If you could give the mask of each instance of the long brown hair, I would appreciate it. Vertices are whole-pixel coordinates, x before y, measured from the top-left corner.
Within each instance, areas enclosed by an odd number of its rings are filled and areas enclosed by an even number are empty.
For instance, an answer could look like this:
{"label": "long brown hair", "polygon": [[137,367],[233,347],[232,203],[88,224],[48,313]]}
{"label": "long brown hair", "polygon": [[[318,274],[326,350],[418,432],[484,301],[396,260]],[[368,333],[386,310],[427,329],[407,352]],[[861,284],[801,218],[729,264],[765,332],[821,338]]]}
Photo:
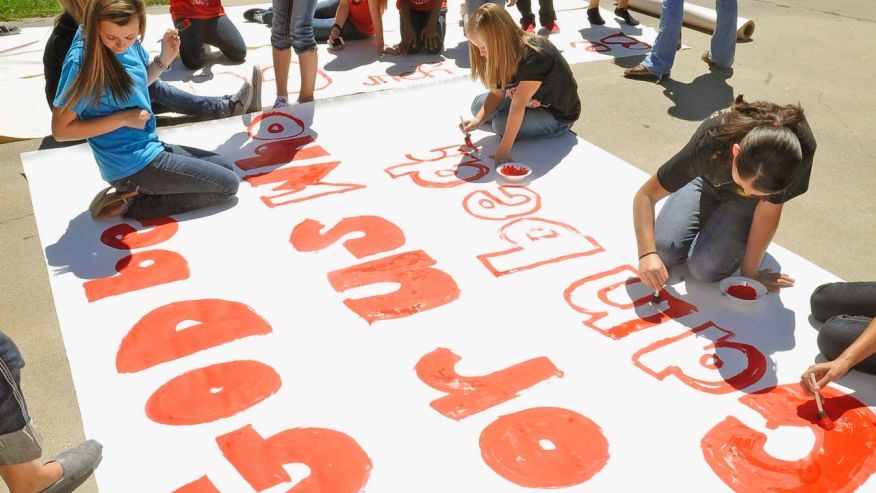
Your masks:
{"label": "long brown hair", "polygon": [[504,87],[513,77],[517,71],[519,61],[522,57],[527,46],[533,49],[539,49],[531,42],[535,35],[523,31],[514,21],[504,8],[488,2],[476,10],[469,21],[468,28],[468,34],[476,33],[486,47],[488,56],[482,57],[477,47],[469,42],[469,57],[471,65],[471,76],[473,80],[479,80],[488,88]]}
{"label": "long brown hair", "polygon": [[115,53],[104,45],[99,38],[99,22],[104,20],[124,27],[135,18],[139,20],[139,33],[141,40],[144,36],[146,28],[146,15],[143,0],[90,0],[86,9],[81,33],[85,39],[85,50],[83,60],[78,73],[65,94],[67,101],[63,109],[68,109],[79,100],[88,98],[91,105],[97,105],[103,93],[107,91],[117,100],[127,99],[133,89],[133,80],[116,58]]}
{"label": "long brown hair", "polygon": [[737,172],[741,178],[748,179],[754,178],[753,187],[764,192],[778,192],[787,188],[795,179],[802,163],[802,148],[800,142],[801,128],[805,121],[803,110],[799,105],[780,105],[764,101],[748,102],[739,94],[723,121],[712,135],[712,140],[726,149],[736,143],[740,144],[740,151],[736,159]]}

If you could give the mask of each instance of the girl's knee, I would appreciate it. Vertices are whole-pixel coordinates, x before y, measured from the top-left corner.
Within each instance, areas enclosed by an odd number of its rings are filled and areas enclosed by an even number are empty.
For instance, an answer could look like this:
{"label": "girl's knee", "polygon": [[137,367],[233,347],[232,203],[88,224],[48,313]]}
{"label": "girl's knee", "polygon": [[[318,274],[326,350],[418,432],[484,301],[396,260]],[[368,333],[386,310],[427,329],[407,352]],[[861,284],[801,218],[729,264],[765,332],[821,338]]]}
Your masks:
{"label": "girl's knee", "polygon": [[197,70],[204,67],[205,61],[204,63],[203,47],[195,53],[185,52],[180,51],[180,58],[184,66],[191,70]]}
{"label": "girl's knee", "polygon": [[810,306],[811,312],[814,318],[819,321],[824,322],[833,315],[830,314],[836,311],[833,307],[837,304],[837,300],[833,294],[833,292],[837,283],[827,283],[816,288],[810,298]]}
{"label": "girl's knee", "polygon": [[738,264],[732,264],[723,259],[714,258],[707,255],[699,255],[693,254],[688,259],[688,268],[691,275],[694,279],[703,282],[716,282],[732,274],[738,266]]}

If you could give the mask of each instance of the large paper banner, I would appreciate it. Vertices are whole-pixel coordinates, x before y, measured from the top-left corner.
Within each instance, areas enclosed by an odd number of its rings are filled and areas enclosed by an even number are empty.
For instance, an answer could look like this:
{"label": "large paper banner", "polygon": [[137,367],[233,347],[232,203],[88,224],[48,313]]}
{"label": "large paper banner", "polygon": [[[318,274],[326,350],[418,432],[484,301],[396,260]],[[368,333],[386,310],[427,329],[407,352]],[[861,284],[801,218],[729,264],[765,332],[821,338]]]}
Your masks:
{"label": "large paper banner", "polygon": [[[235,161],[243,182],[236,204],[159,220],[95,222],[84,209],[102,185],[87,146],[23,154],[58,314],[87,435],[104,442],[104,459],[96,475],[102,492],[523,492],[556,487],[566,491],[849,491],[874,487],[874,390],[855,374],[842,381],[861,390],[853,396],[838,386],[826,391],[826,407],[838,426],[830,432],[817,426],[815,403],[795,383],[817,352],[806,303],[812,288],[835,277],[777,246],[770,255],[799,285],[744,309],[729,302],[714,285],[695,282],[678,270],[657,304],[637,277],[629,203],[645,174],[574,135],[515,145],[515,157],[535,168],[534,178],[517,187],[499,181],[487,156],[497,145],[496,136],[475,132],[479,154],[464,146],[456,124],[479,88],[463,81],[293,107],[281,111],[163,130],[163,140],[217,150]],[[348,115],[375,115],[365,121]]]}

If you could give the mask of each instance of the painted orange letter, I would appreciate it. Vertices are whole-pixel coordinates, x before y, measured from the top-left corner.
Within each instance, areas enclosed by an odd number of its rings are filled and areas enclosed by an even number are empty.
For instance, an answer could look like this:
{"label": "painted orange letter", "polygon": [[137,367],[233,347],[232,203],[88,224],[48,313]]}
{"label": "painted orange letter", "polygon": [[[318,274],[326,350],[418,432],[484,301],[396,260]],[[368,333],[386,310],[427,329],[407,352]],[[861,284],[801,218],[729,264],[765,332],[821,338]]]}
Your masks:
{"label": "painted orange letter", "polygon": [[621,339],[633,333],[659,325],[671,319],[677,319],[697,311],[695,306],[670,295],[668,289],[660,290],[660,302],[657,306],[649,301],[654,293],[642,284],[637,270],[630,265],[622,265],[611,270],[589,276],[575,282],[566,289],[564,295],[567,302],[573,309],[587,316],[582,324],[612,339]]}
{"label": "painted orange letter", "polygon": [[404,233],[399,227],[383,218],[375,216],[359,216],[343,219],[325,233],[321,233],[324,225],[312,219],[307,219],[296,226],[291,233],[290,242],[297,251],[318,251],[334,243],[344,236],[351,233],[363,233],[359,237],[349,239],[343,243],[344,247],[358,259],[379,253],[393,250],[404,245],[405,241]]}
{"label": "painted orange letter", "polygon": [[310,467],[310,474],[286,493],[359,493],[366,486],[372,465],[370,459],[357,443],[347,435],[330,429],[312,428],[295,428],[283,431],[265,439],[249,425],[217,438],[217,442],[223,454],[252,488],[259,492],[292,480],[282,466],[300,462]]}
{"label": "painted orange letter", "polygon": [[150,251],[134,253],[119,260],[116,264],[115,269],[120,275],[86,281],[83,285],[88,302],[93,302],[109,296],[114,296],[134,291],[189,278],[189,271],[187,261],[178,253],[166,250],[150,250]]}
{"label": "painted orange letter", "polygon": [[731,489],[740,493],[769,491],[779,493],[842,493],[856,491],[876,470],[876,456],[873,452],[873,445],[876,441],[876,416],[864,403],[831,387],[823,390],[825,412],[835,421],[835,429],[827,431],[817,425],[817,409],[813,398],[804,393],[798,384],[787,384],[740,397],[739,401],[765,417],[769,430],[783,426],[807,427],[815,436],[814,446],[804,458],[795,461],[781,460],[769,455],[764,448],[767,438],[764,434],[750,428],[732,416],[726,418],[707,433],[702,440],[701,444],[705,461]]}
{"label": "painted orange letter", "polygon": [[521,486],[535,488],[560,488],[573,486],[587,481],[604,467],[609,457],[607,441],[598,425],[589,419],[571,410],[561,408],[546,407],[529,409],[501,417],[485,428],[480,437],[480,446],[483,458],[487,465],[506,480]]}
{"label": "painted orange letter", "polygon": [[344,183],[332,183],[320,181],[326,176],[341,162],[336,161],[334,162],[323,163],[301,166],[291,166],[283,167],[264,173],[245,176],[245,180],[254,187],[264,185],[278,183],[272,190],[280,193],[273,195],[265,195],[261,197],[264,203],[269,207],[274,207],[301,202],[331,194],[342,193],[364,188],[364,185]]}
{"label": "painted orange letter", "polygon": [[268,334],[273,330],[266,321],[245,304],[217,299],[203,299],[172,303],[158,308],[148,313],[136,323],[122,341],[117,355],[116,364],[118,373],[133,373],[219,345],[249,336]]}
{"label": "painted orange letter", "polygon": [[386,168],[385,172],[395,179],[405,176],[410,176],[414,183],[421,187],[428,188],[446,188],[455,187],[467,182],[478,180],[490,172],[490,168],[486,166],[477,158],[460,151],[458,146],[454,145],[431,150],[436,156],[431,158],[421,159],[406,153],[406,157],[410,161]]}
{"label": "painted orange letter", "polygon": [[328,273],[329,282],[336,291],[343,292],[353,288],[379,283],[396,283],[400,286],[394,292],[357,299],[345,299],[344,304],[353,311],[370,323],[380,320],[404,317],[435,308],[456,300],[460,293],[456,283],[450,275],[432,267],[436,262],[421,250],[399,254]]}
{"label": "painted orange letter", "polygon": [[636,366],[660,380],[672,375],[690,387],[703,392],[715,394],[722,394],[744,389],[758,382],[766,372],[766,358],[756,347],[747,344],[731,341],[734,333],[708,322],[673,337],[661,340],[642,348],[633,355],[633,361]]}
{"label": "painted orange letter", "polygon": [[151,246],[165,241],[178,232],[178,223],[170,217],[138,220],[143,227],[154,227],[150,230],[137,230],[128,224],[124,223],[111,227],[104,231],[101,236],[101,241],[108,246],[121,250],[131,250]]}
{"label": "painted orange letter", "polygon": [[263,143],[257,146],[254,150],[256,156],[239,160],[234,163],[241,169],[245,171],[274,165],[283,164],[294,161],[327,156],[328,152],[320,146],[316,145],[303,147],[315,141],[310,135],[301,137]]}
{"label": "painted orange letter", "polygon": [[185,485],[173,491],[173,493],[221,493],[210,480],[207,476],[203,476],[195,481]]}
{"label": "painted orange letter", "polygon": [[573,258],[591,255],[605,251],[593,238],[582,234],[567,224],[539,218],[521,218],[506,224],[500,231],[500,238],[516,246],[499,252],[477,255],[481,262],[497,277]]}
{"label": "painted orange letter", "polygon": [[170,425],[190,425],[207,423],[234,415],[253,406],[276,392],[281,386],[280,377],[273,368],[261,362],[248,360],[240,360],[216,364],[187,372],[171,380],[155,391],[146,403],[146,415],[155,422]]}
{"label": "painted orange letter", "polygon": [[520,186],[499,186],[496,194],[486,190],[477,190],[467,195],[463,200],[463,207],[468,213],[477,218],[489,220],[505,220],[525,216],[537,212],[541,207],[541,197],[531,189]]}
{"label": "painted orange letter", "polygon": [[420,359],[415,368],[420,379],[429,386],[449,394],[431,402],[431,407],[445,416],[456,420],[460,420],[518,396],[520,392],[554,376],[562,378],[563,374],[547,357],[534,358],[499,371],[480,377],[464,377],[455,372],[454,366],[462,358],[446,348],[438,348]]}

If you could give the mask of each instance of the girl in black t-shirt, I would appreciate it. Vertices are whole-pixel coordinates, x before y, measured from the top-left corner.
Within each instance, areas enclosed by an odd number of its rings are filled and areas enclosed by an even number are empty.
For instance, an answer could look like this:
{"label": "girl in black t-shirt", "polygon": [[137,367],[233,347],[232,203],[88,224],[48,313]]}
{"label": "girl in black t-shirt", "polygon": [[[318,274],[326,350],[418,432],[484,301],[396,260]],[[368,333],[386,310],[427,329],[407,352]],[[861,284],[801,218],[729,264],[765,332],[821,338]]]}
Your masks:
{"label": "girl in black t-shirt", "polygon": [[[712,282],[733,274],[739,267],[742,275],[760,281],[772,292],[793,285],[795,281],[785,274],[759,269],[766,250],[778,226],[783,203],[807,190],[816,143],[800,107],[795,105],[782,106],[768,102],[745,102],[740,95],[733,106],[712,116],[702,123],[686,146],[662,166],[637,192],[633,206],[639,257],[639,269],[643,282],[651,289],[661,289],[668,279],[667,267],[686,262],[692,276],[701,281]],[[667,195],[667,201],[654,223],[654,205]]]}
{"label": "girl in black t-shirt", "polygon": [[556,48],[545,38],[522,31],[502,7],[490,3],[482,6],[473,13],[468,26],[469,50],[473,78],[481,81],[490,91],[475,98],[471,108],[475,119],[462,121],[460,129],[467,134],[484,123],[490,123],[497,134],[502,135],[502,139],[493,156],[497,164],[510,161],[512,145],[516,139],[555,136],[567,133],[580,114],[580,103],[577,93],[577,85],[568,64]]}

